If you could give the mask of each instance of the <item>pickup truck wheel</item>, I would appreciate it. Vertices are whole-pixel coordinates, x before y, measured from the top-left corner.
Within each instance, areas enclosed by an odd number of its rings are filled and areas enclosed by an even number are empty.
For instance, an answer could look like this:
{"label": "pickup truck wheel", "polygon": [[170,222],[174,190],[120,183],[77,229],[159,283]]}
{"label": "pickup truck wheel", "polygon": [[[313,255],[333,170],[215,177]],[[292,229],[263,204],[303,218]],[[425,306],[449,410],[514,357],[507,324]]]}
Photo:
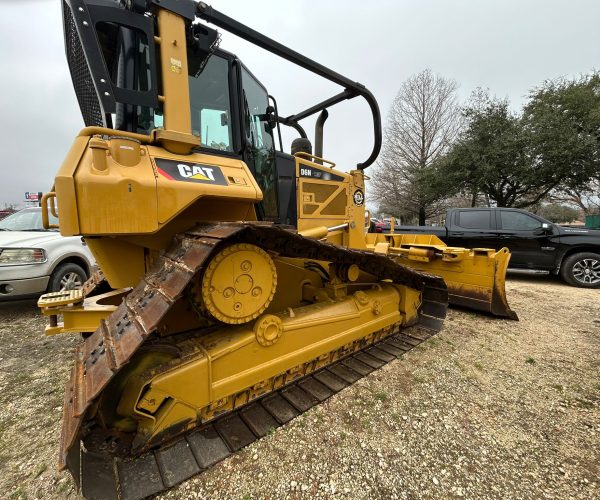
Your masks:
{"label": "pickup truck wheel", "polygon": [[579,287],[588,288],[600,288],[600,254],[588,252],[584,252],[571,255],[564,260],[561,267],[561,276],[568,284]]}
{"label": "pickup truck wheel", "polygon": [[61,291],[79,289],[87,279],[87,274],[81,266],[73,263],[66,263],[58,266],[54,271],[50,279],[50,291],[54,292]]}

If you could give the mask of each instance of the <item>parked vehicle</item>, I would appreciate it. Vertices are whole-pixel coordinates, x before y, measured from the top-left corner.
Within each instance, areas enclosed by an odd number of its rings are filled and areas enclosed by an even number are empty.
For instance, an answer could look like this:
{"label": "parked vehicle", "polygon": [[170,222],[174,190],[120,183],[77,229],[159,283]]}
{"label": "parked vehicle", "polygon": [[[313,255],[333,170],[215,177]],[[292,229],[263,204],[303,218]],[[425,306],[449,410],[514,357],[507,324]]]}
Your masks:
{"label": "parked vehicle", "polygon": [[383,232],[384,222],[376,218],[370,218],[369,232],[375,233],[379,233]]}
{"label": "parked vehicle", "polygon": [[447,213],[445,226],[434,227],[424,226],[401,226],[395,230],[400,233],[421,233],[434,234],[450,246],[473,248],[493,248],[497,250],[503,247],[509,248],[511,255],[509,267],[519,269],[546,270],[558,275],[565,281],[574,286],[589,288],[600,288],[600,230],[584,228],[561,227],[525,210],[509,208],[469,208],[467,209],[450,209]]}
{"label": "parked vehicle", "polygon": [[[41,208],[25,208],[0,221],[0,300],[11,298],[19,298],[43,293],[47,291],[56,291],[80,288],[88,277],[94,264],[94,258],[80,237],[64,237],[56,230],[45,230],[42,225]],[[57,220],[51,216],[51,223],[58,224]]]}
{"label": "parked vehicle", "polygon": [[14,213],[16,211],[14,210],[9,208],[7,209],[1,209],[0,212],[0,220],[1,220]]}

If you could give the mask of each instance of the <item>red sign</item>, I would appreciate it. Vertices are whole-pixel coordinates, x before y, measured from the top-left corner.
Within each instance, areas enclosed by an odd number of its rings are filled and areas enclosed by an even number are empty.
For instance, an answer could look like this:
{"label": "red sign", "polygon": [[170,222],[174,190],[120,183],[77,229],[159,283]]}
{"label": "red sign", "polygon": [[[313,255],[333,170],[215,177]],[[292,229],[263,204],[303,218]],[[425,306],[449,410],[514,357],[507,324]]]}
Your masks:
{"label": "red sign", "polygon": [[39,193],[35,192],[26,192],[25,195],[25,200],[28,201],[39,201]]}

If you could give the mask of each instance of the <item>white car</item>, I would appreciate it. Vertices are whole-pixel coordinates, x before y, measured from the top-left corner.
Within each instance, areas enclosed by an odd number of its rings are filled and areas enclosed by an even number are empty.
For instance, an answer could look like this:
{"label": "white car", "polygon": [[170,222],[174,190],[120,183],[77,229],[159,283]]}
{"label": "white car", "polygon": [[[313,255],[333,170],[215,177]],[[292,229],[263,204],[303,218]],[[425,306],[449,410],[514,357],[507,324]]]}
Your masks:
{"label": "white car", "polygon": [[[90,275],[95,262],[91,252],[80,237],[64,237],[56,230],[46,230],[42,227],[41,208],[26,208],[7,217],[0,221],[0,300],[11,298],[19,298],[54,291],[68,290],[80,288]],[[52,224],[58,224],[58,220],[50,215]]]}

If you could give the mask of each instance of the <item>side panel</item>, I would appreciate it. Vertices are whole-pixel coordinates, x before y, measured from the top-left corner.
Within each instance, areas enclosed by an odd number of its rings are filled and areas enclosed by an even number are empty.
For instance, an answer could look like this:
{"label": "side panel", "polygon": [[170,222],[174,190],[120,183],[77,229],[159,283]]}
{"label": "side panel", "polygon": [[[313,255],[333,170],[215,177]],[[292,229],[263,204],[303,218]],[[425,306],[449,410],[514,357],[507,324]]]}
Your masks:
{"label": "side panel", "polygon": [[80,230],[80,234],[85,235],[136,233],[147,233],[156,231],[158,227],[156,188],[156,179],[150,159],[145,148],[140,148],[139,156],[133,161],[126,161],[118,156],[117,149],[135,147],[134,141],[128,141],[131,145],[114,146],[114,140],[102,141],[106,149],[100,147],[87,149],[74,176],[76,188]]}
{"label": "side panel", "polygon": [[366,248],[365,239],[364,177],[361,171],[354,171],[346,173],[297,156],[296,161],[298,220],[298,230],[302,231],[319,227],[332,227],[348,223],[348,228],[329,232],[326,238],[329,242],[349,247],[362,249]]}
{"label": "side panel", "polygon": [[57,200],[61,207],[59,217],[61,234],[64,236],[71,236],[80,234],[77,206],[77,200],[75,188],[74,175],[76,169],[88,143],[90,137],[85,137],[77,136],[72,146],[64,160],[55,178],[55,190],[57,194]]}
{"label": "side panel", "polygon": [[[221,220],[240,220],[240,215],[247,212],[254,204],[262,199],[262,193],[245,163],[237,159],[199,153],[184,156],[171,154],[161,148],[149,146],[148,150],[151,157],[157,178],[158,222],[162,225],[169,221],[200,198],[207,197],[234,201],[242,207],[242,212],[234,211],[227,217]],[[198,220],[209,221],[217,219],[209,211],[197,214]]]}
{"label": "side panel", "polygon": [[[140,146],[132,140],[114,139],[105,140],[94,137],[90,142],[90,146],[82,152],[87,138],[79,139],[64,164],[56,180],[58,197],[62,212],[61,225],[66,235],[78,234],[87,235],[118,235],[153,234],[197,202],[202,201],[202,211],[187,215],[197,221],[230,220],[243,220],[252,210],[254,204],[262,198],[262,194],[246,165],[241,160],[197,153],[189,155],[176,155],[154,146]],[[230,213],[224,214],[220,209],[218,214],[211,212],[211,199],[215,200],[215,205],[231,203]]]}
{"label": "side panel", "polygon": [[288,225],[296,226],[297,222],[296,179],[296,170],[294,157],[290,155],[276,151],[276,162],[278,190],[278,210],[280,223]]}

